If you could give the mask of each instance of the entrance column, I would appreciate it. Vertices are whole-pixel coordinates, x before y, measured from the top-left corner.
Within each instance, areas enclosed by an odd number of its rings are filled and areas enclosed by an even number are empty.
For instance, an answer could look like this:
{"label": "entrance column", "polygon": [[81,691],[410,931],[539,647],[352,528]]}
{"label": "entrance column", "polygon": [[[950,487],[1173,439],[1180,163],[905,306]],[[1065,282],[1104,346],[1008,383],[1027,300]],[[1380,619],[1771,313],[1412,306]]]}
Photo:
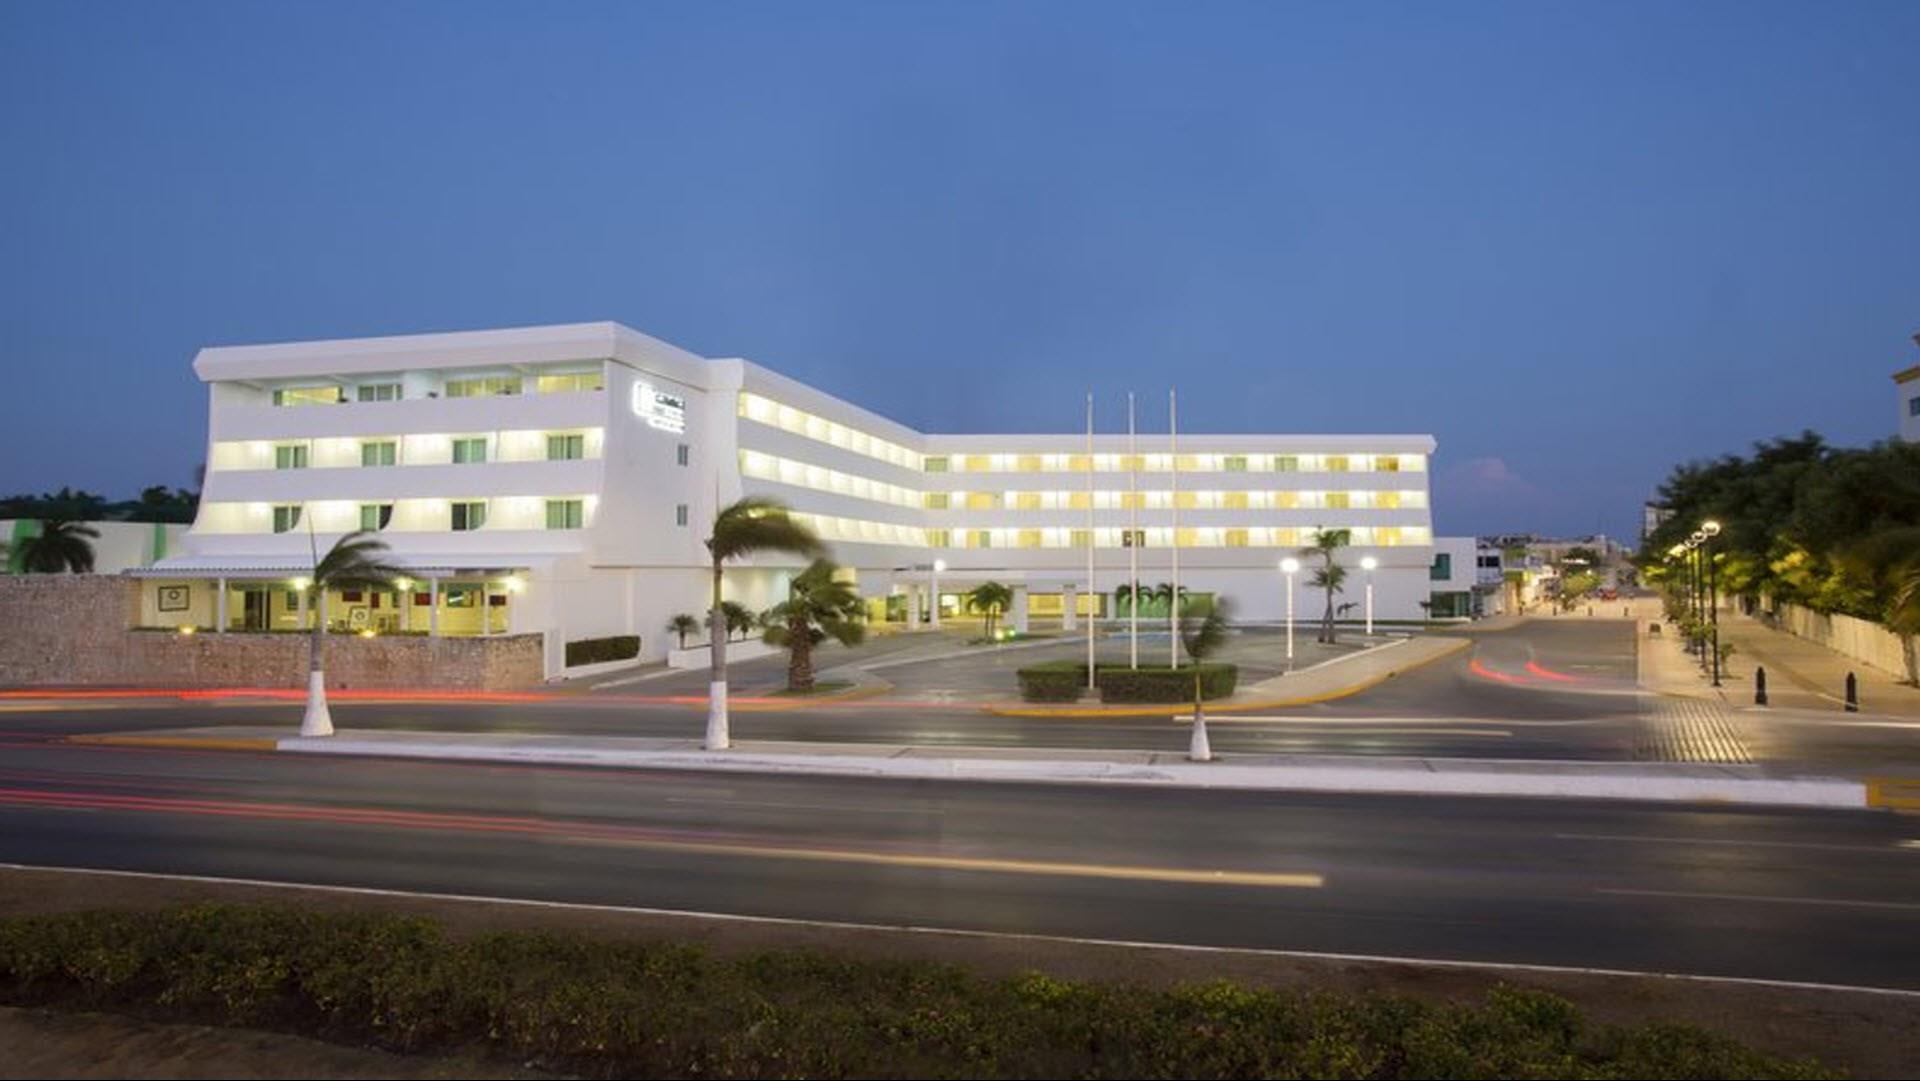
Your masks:
{"label": "entrance column", "polygon": [[223,577],[219,577],[216,581],[216,610],[215,615],[216,633],[223,634],[227,631],[228,623],[228,595],[227,580]]}
{"label": "entrance column", "polygon": [[1027,585],[1013,585],[1012,590],[1011,614],[1012,629],[1017,633],[1025,634],[1029,629],[1029,594]]}
{"label": "entrance column", "polygon": [[302,630],[310,629],[307,618],[309,585],[295,590],[296,602],[296,628]]}
{"label": "entrance column", "polygon": [[439,638],[440,599],[439,578],[430,576],[428,580],[430,597],[429,638]]}
{"label": "entrance column", "polygon": [[1068,584],[1063,587],[1063,630],[1070,631],[1077,629],[1077,587],[1073,584]]}
{"label": "entrance column", "polygon": [[907,585],[905,592],[906,625],[909,631],[917,631],[920,627],[921,622],[920,613],[920,600],[918,587],[914,585]]}

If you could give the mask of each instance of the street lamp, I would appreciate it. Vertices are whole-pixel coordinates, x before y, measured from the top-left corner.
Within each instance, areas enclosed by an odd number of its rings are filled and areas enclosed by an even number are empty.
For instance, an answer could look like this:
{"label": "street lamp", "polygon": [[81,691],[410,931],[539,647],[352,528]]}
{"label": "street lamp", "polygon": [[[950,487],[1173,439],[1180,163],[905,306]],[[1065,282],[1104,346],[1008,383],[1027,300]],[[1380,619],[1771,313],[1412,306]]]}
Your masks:
{"label": "street lamp", "polygon": [[931,566],[930,600],[931,608],[931,626],[933,630],[939,630],[941,609],[939,587],[939,574],[947,568],[944,559],[936,559]]}
{"label": "street lamp", "polygon": [[1286,654],[1289,670],[1294,656],[1294,578],[1300,567],[1299,561],[1291,556],[1281,560],[1279,565],[1286,581]]}
{"label": "street lamp", "polygon": [[1365,606],[1366,636],[1371,637],[1374,632],[1374,586],[1373,573],[1378,565],[1378,560],[1370,555],[1362,558],[1361,565],[1366,572],[1365,595]]}
{"label": "street lamp", "polygon": [[1703,553],[1707,574],[1707,596],[1712,655],[1711,660],[1712,686],[1721,686],[1721,662],[1718,639],[1717,594],[1717,568],[1714,562],[1711,546],[1712,539],[1721,533],[1720,524],[1714,520],[1708,520],[1702,524],[1700,532],[1703,537]]}

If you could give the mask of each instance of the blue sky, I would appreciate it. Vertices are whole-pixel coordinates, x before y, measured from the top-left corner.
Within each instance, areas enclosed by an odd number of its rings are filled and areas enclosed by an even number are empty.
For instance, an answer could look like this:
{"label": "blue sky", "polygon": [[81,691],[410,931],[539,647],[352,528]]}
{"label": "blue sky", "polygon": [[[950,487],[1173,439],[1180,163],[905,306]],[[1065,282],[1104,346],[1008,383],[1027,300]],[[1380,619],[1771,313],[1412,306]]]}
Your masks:
{"label": "blue sky", "polygon": [[0,344],[10,391],[0,408],[0,492],[74,484],[122,496],[150,483],[186,484],[204,455],[204,394],[187,367],[201,345],[613,318],[710,355],[744,355],[925,430],[1075,430],[1089,385],[1114,429],[1128,388],[1159,404],[1173,382],[1191,431],[1417,431],[1437,435],[1435,523],[1443,531],[1631,532],[1640,502],[1673,462],[1812,427],[1845,444],[1885,437],[1896,423],[1890,372],[1920,359],[1920,3],[1404,4],[43,4],[0,1]]}

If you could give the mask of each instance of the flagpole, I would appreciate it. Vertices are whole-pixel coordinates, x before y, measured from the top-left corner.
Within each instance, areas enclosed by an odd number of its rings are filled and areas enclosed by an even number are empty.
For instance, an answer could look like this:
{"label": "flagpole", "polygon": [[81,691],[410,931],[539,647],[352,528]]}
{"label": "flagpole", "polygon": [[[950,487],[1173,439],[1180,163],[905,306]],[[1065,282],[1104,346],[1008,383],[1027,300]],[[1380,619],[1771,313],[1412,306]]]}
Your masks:
{"label": "flagpole", "polygon": [[1170,483],[1172,516],[1171,561],[1172,578],[1169,602],[1170,667],[1177,668],[1179,663],[1180,631],[1178,504],[1177,415],[1176,390],[1169,388]]}
{"label": "flagpole", "polygon": [[1095,581],[1096,570],[1095,555],[1096,544],[1094,498],[1094,410],[1093,395],[1090,390],[1087,394],[1086,479],[1087,501],[1087,594],[1088,601],[1087,630],[1087,685],[1090,690],[1096,688],[1096,626],[1100,612],[1100,604]]}
{"label": "flagpole", "polygon": [[1128,454],[1129,476],[1128,506],[1129,594],[1129,644],[1130,668],[1137,669],[1139,664],[1138,643],[1138,539],[1137,519],[1138,513],[1138,457],[1136,451],[1135,405],[1133,392],[1128,393]]}

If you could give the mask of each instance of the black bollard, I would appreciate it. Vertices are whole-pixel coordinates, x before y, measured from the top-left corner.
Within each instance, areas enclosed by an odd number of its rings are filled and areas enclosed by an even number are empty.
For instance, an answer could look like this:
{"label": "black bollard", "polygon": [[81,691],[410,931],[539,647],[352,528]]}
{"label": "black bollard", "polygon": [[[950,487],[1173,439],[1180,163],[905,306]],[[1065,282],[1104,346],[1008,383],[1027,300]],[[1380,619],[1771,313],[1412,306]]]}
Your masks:
{"label": "black bollard", "polygon": [[1768,697],[1765,667],[1757,666],[1755,672],[1755,684],[1754,701],[1757,706],[1768,706]]}
{"label": "black bollard", "polygon": [[1845,687],[1845,712],[1859,712],[1859,704],[1856,674],[1850,670],[1846,676]]}

